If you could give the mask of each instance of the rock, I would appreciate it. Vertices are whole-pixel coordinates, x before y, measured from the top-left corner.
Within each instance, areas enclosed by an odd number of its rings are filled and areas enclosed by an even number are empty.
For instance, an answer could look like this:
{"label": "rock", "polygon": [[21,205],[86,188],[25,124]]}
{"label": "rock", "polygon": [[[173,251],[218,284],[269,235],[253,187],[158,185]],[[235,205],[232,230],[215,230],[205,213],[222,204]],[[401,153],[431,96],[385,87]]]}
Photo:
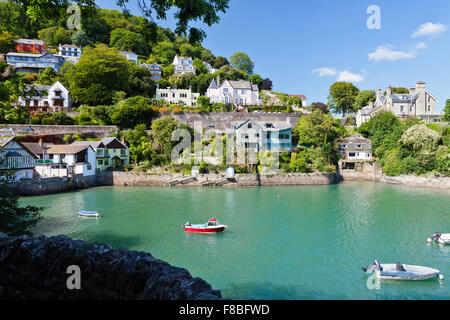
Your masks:
{"label": "rock", "polygon": [[[213,290],[210,284],[199,278],[193,278],[186,269],[178,268],[155,258],[151,254],[123,249],[114,249],[106,244],[89,244],[83,241],[75,241],[66,236],[46,237],[42,236],[33,238],[25,236],[19,237],[0,237],[0,299],[36,299],[40,300],[55,299],[95,299],[99,300],[108,299],[144,300],[155,299],[176,300],[180,299],[191,300],[212,300],[221,298],[220,291]],[[67,273],[67,268],[72,265],[79,266],[81,273],[81,289],[68,290],[67,281],[74,273]]]}

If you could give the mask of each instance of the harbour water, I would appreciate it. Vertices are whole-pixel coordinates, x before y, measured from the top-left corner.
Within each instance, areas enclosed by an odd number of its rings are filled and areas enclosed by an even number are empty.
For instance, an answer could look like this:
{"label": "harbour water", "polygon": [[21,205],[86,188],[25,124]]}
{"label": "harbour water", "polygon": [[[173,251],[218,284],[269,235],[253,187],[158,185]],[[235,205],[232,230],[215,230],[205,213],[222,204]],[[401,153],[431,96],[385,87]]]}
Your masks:
{"label": "harbour water", "polygon": [[[328,186],[240,188],[138,187],[104,187],[74,192],[21,199],[22,204],[31,204],[45,207],[44,218],[34,230],[35,234],[54,235],[62,234],[90,242],[107,242],[113,246],[149,252],[154,256],[176,266],[187,268],[192,274],[206,280],[226,298],[237,299],[450,299],[450,246],[427,243],[426,239],[436,231],[450,234],[450,191],[354,182]],[[416,282],[382,281],[379,290],[370,290],[361,267],[369,264],[375,259],[387,263],[397,263],[429,266],[439,269],[446,278],[442,281],[432,280]],[[229,229],[218,235],[186,234],[181,226],[188,221],[192,223],[203,223],[214,216],[219,222],[228,224]],[[100,219],[79,217],[76,212],[80,210],[98,210],[104,216]]]}

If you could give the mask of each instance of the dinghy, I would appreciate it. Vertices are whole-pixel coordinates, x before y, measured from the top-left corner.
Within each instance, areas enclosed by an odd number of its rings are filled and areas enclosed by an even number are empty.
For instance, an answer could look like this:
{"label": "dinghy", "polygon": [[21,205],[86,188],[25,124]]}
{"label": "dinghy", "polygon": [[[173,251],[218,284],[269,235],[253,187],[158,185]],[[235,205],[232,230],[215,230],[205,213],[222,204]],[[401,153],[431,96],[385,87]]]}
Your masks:
{"label": "dinghy", "polygon": [[88,211],[80,210],[79,209],[78,214],[85,217],[100,217],[100,214],[98,212],[92,211]]}
{"label": "dinghy", "polygon": [[367,267],[363,267],[362,270],[367,273],[375,273],[376,276],[381,279],[404,280],[425,280],[433,278],[443,279],[443,275],[441,275],[439,270],[427,267],[410,265],[402,265],[401,263],[393,264],[380,264],[376,259],[371,266]]}
{"label": "dinghy", "polygon": [[430,238],[428,238],[428,242],[435,242],[433,241],[440,243],[440,244],[444,244],[449,245],[450,243],[450,234],[442,234],[438,232],[437,232]]}

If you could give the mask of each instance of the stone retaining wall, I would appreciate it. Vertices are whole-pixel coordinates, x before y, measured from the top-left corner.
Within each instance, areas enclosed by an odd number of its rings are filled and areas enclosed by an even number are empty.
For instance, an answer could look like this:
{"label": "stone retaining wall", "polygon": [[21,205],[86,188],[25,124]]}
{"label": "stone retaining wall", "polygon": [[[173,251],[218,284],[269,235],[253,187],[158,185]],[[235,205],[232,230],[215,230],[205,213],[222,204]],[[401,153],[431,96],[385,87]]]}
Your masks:
{"label": "stone retaining wall", "polygon": [[44,178],[26,179],[22,179],[19,183],[15,183],[8,186],[11,188],[17,190],[19,194],[27,196],[43,195],[70,191],[97,186],[96,176],[83,177],[82,175],[75,175],[69,178],[61,178],[57,177],[53,178]]}
{"label": "stone retaining wall", "polygon": [[189,177],[189,175],[177,174],[160,174],[115,172],[105,171],[97,180],[100,185],[133,186],[164,186],[175,185],[198,186],[209,186],[220,185],[226,187],[253,186],[282,186],[305,185],[326,185],[339,183],[340,179],[337,174],[319,174],[315,173],[309,174],[294,173],[286,174],[260,175],[260,185],[256,174],[236,174],[234,179],[230,179],[224,184],[225,175],[221,174],[201,174],[196,177],[195,181],[183,184],[183,180]]}
{"label": "stone retaining wall", "polygon": [[[68,125],[30,125],[33,131],[26,134],[33,135],[60,135],[80,133],[89,134],[89,133],[99,135],[97,136],[103,137],[107,136],[112,131],[117,131],[119,127],[115,126],[90,126]],[[29,128],[29,124],[8,124],[3,126],[10,128],[13,128],[18,135],[21,130]]]}
{"label": "stone retaining wall", "polygon": [[450,189],[450,177],[437,177],[433,175],[423,176],[408,175],[395,177],[391,177],[383,175],[381,179],[382,183],[398,185],[401,185],[417,187],[435,188],[442,189]]}

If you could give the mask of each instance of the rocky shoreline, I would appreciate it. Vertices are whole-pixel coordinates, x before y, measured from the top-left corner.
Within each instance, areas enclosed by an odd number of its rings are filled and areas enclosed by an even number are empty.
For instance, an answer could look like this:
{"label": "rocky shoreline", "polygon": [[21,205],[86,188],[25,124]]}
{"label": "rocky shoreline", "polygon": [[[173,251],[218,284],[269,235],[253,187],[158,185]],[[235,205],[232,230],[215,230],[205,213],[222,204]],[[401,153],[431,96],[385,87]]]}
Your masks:
{"label": "rocky shoreline", "polygon": [[[34,238],[26,236],[14,237],[8,237],[0,233],[0,299],[39,300],[155,300],[216,300],[221,299],[221,291],[213,290],[210,284],[199,278],[193,278],[189,272],[185,269],[172,266],[166,262],[156,259],[149,253],[132,251],[125,249],[114,249],[107,244],[90,244],[79,240],[75,241],[66,236],[46,237],[42,236]],[[73,272],[68,272],[68,266],[78,266],[80,271],[80,288],[69,289],[67,284]]]}

